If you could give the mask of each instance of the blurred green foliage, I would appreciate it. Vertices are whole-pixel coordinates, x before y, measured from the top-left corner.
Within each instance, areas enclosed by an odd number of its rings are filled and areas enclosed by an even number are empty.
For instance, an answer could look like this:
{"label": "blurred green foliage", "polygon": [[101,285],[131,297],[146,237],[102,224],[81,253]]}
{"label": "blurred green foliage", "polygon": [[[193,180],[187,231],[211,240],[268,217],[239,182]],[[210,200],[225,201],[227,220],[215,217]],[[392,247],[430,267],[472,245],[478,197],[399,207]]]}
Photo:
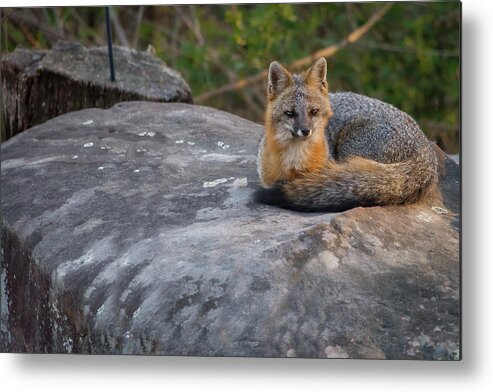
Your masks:
{"label": "blurred green foliage", "polygon": [[[195,97],[229,83],[262,72],[273,59],[287,64],[340,41],[374,14],[384,3],[317,3],[313,4],[277,4],[113,7],[113,34],[117,44],[125,44],[144,51],[149,44],[155,47],[157,55],[173,68],[181,72],[192,88]],[[328,81],[332,91],[354,91],[389,102],[409,113],[418,121],[427,135],[451,154],[459,151],[460,53],[460,2],[449,2],[412,2],[396,3],[384,17],[361,39],[339,51],[329,59]],[[18,45],[30,48],[50,48],[58,39],[77,40],[88,46],[105,44],[104,11],[103,7],[2,9],[2,52],[11,51]],[[223,109],[262,123],[265,85],[261,83],[236,92],[229,92],[200,103]]]}

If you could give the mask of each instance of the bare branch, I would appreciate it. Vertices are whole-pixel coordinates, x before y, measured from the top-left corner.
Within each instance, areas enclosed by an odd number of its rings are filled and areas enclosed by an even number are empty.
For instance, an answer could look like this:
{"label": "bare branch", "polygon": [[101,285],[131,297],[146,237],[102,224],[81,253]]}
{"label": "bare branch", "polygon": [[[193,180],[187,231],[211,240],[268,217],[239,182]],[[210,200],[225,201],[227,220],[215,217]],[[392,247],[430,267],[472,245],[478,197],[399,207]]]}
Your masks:
{"label": "bare branch", "polygon": [[13,12],[7,15],[7,20],[11,19],[10,20],[18,25],[24,24],[31,27],[31,28],[35,28],[43,32],[46,36],[48,38],[55,40],[62,40],[66,37],[62,34],[50,27],[45,24],[40,24],[39,21],[35,20],[29,16],[26,16],[25,13],[17,12],[15,13]]}
{"label": "bare branch", "polygon": [[174,8],[177,14],[187,26],[190,30],[195,36],[197,40],[200,45],[204,45],[204,39],[202,35],[200,30],[194,22],[184,11],[182,6],[174,6]]}
{"label": "bare branch", "polygon": [[[295,61],[288,65],[288,69],[298,69],[309,64],[319,57],[329,58],[346,46],[355,42],[368,32],[390,9],[394,3],[387,3],[368,19],[366,23],[353,31],[342,40],[335,44],[320,50],[310,55]],[[266,79],[267,75],[267,70],[264,71],[256,75],[223,86],[209,92],[203,94],[195,98],[196,103],[205,101],[213,97],[223,94],[227,92],[239,90],[259,82]]]}
{"label": "bare branch", "polygon": [[129,48],[131,47],[129,42],[126,36],[117,14],[116,9],[112,9],[115,11],[110,13],[112,22],[113,22],[113,26],[117,37],[121,44],[126,47]]}
{"label": "bare branch", "polygon": [[143,15],[145,8],[145,6],[139,6],[137,16],[136,22],[136,26],[132,47],[137,50],[137,46],[139,39],[139,34],[141,26]]}

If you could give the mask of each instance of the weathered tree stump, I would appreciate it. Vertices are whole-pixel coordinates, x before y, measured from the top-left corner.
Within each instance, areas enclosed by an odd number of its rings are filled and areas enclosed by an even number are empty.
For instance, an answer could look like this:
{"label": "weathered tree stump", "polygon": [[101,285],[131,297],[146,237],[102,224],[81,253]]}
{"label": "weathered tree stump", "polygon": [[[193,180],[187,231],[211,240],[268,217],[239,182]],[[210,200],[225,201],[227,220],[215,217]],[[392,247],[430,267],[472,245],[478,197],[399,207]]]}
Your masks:
{"label": "weathered tree stump", "polygon": [[160,102],[192,102],[191,89],[179,73],[167,67],[159,58],[148,52],[139,52],[122,47],[114,47],[116,82],[109,81],[108,55],[107,47],[86,48],[78,43],[59,42],[51,51],[17,49],[1,58],[1,68],[3,95],[5,138],[7,139],[33,126],[65,113],[91,107],[108,108],[119,102],[141,100]]}

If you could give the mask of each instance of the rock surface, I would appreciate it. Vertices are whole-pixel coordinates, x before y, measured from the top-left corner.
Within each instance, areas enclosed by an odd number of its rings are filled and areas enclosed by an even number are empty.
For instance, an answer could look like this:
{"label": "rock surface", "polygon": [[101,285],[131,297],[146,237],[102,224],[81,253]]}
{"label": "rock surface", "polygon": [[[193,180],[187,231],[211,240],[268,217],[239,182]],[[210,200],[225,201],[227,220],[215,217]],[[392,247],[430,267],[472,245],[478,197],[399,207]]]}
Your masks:
{"label": "rock surface", "polygon": [[459,359],[460,332],[459,295],[459,168],[453,161],[442,156],[440,188],[435,197],[419,205],[359,208],[338,214],[299,213],[255,204],[250,197],[257,186],[256,153],[262,127],[224,112],[194,105],[126,102],[107,110],[89,109],[63,115],[23,133],[2,145],[2,243],[4,256],[2,278],[2,350],[36,352],[135,353],[174,355],[342,358]]}
{"label": "rock surface", "polygon": [[91,107],[108,108],[121,101],[143,100],[161,102],[192,102],[191,90],[179,73],[169,68],[158,58],[148,52],[139,52],[118,46],[114,46],[115,82],[109,80],[108,52],[107,47],[86,48],[77,43],[59,42],[51,51],[18,49],[2,57],[0,64],[4,94],[6,137],[8,138],[22,131],[59,115],[73,111]]}

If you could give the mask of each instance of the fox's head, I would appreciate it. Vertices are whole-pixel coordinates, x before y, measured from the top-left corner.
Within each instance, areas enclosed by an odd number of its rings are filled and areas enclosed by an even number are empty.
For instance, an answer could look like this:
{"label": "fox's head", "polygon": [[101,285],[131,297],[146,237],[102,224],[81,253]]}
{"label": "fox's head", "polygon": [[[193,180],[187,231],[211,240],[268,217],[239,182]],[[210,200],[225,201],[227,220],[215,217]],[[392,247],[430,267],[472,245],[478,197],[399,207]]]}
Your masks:
{"label": "fox's head", "polygon": [[327,65],[325,58],[318,58],[307,71],[302,74],[290,74],[283,65],[275,61],[270,64],[268,75],[266,122],[275,133],[276,140],[282,144],[294,141],[302,141],[312,139],[317,139],[323,136],[325,127],[332,114],[328,96],[328,84],[326,79]]}

